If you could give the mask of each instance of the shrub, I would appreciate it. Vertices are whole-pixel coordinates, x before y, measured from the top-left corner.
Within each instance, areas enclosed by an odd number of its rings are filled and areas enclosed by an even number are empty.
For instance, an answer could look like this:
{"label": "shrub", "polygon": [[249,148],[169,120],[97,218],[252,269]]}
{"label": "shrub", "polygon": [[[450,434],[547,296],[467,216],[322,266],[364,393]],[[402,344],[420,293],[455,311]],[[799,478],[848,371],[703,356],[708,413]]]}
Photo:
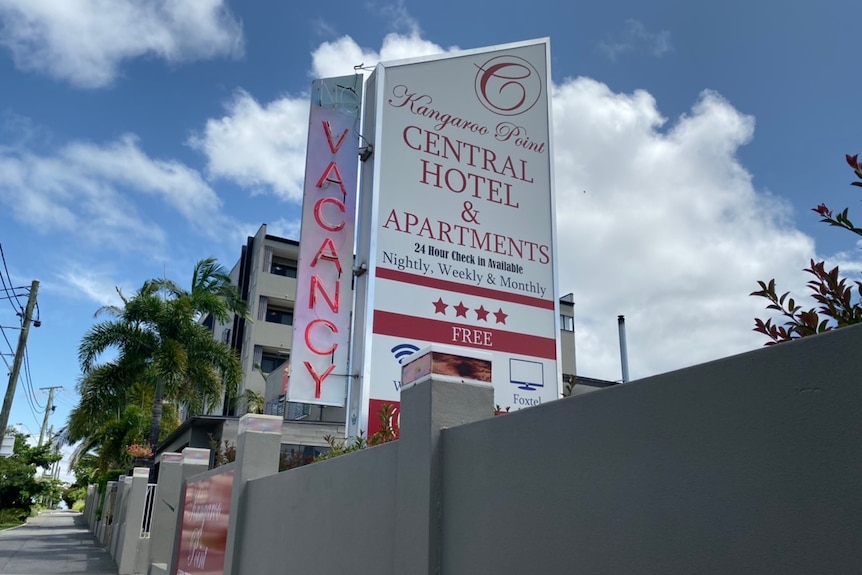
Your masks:
{"label": "shrub", "polygon": [[13,508],[9,509],[0,509],[0,527],[5,528],[22,524],[26,519],[29,514],[28,510]]}
{"label": "shrub", "polygon": [[[769,302],[767,309],[780,313],[784,320],[783,326],[779,324],[780,320],[755,318],[754,331],[761,333],[769,338],[765,345],[772,345],[856,324],[862,323],[862,282],[842,279],[838,266],[828,270],[824,261],[816,262],[811,258],[809,266],[803,270],[813,277],[806,285],[818,307],[805,310],[788,291],[779,296],[774,279],[758,282],[760,289],[749,295],[764,298]],[[862,228],[856,227],[850,219],[848,209],[835,213],[822,203],[811,210],[820,215],[822,223],[847,230],[856,235],[862,236]],[[853,156],[847,154],[846,161],[853,170],[858,181],[850,182],[853,186],[862,187],[862,165],[858,160],[858,154]]]}

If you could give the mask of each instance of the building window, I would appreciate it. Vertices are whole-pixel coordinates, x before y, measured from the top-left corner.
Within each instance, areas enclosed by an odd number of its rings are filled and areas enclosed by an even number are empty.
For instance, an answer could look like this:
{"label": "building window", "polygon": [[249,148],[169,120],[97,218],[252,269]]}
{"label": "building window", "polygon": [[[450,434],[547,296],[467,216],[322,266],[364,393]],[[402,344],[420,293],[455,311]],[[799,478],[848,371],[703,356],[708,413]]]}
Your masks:
{"label": "building window", "polygon": [[285,258],[273,257],[269,272],[273,274],[293,278],[297,278],[297,261]]}
{"label": "building window", "polygon": [[560,317],[561,330],[565,331],[574,332],[574,317],[561,314]]}
{"label": "building window", "polygon": [[311,404],[288,402],[287,415],[286,419],[291,420],[300,420],[308,418],[311,412]]}
{"label": "building window", "polygon": [[288,359],[288,357],[281,355],[273,355],[264,353],[261,358],[260,367],[262,372],[268,375],[278,368],[282,363]]}
{"label": "building window", "polygon": [[273,323],[279,323],[285,325],[293,325],[293,310],[280,309],[275,307],[268,306],[266,312],[265,321]]}

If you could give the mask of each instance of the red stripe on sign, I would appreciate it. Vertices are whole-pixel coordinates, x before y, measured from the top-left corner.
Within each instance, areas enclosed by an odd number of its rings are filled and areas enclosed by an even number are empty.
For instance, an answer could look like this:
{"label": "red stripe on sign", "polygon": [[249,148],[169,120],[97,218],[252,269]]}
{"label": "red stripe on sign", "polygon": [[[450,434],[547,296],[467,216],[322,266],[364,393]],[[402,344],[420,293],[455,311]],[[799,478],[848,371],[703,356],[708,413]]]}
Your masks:
{"label": "red stripe on sign", "polygon": [[497,300],[546,309],[554,310],[554,300],[545,300],[540,298],[505,292],[493,289],[459,283],[400,271],[387,268],[377,267],[375,274],[378,278],[443,290],[458,293],[490,298]]}
{"label": "red stripe on sign", "polygon": [[374,313],[373,333],[381,335],[411,339],[415,339],[450,345],[469,347],[489,351],[497,351],[556,360],[556,339],[499,330],[479,328],[471,326],[377,310]]}

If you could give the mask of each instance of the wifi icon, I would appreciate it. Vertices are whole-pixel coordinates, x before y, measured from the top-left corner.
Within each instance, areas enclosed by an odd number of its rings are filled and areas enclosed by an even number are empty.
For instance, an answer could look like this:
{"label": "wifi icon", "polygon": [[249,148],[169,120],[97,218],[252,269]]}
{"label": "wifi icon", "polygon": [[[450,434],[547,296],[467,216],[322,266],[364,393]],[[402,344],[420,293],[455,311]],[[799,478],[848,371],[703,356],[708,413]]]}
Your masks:
{"label": "wifi icon", "polygon": [[407,343],[403,343],[395,346],[390,350],[397,361],[402,365],[405,359],[410,356],[414,353],[419,350],[419,347],[415,345]]}

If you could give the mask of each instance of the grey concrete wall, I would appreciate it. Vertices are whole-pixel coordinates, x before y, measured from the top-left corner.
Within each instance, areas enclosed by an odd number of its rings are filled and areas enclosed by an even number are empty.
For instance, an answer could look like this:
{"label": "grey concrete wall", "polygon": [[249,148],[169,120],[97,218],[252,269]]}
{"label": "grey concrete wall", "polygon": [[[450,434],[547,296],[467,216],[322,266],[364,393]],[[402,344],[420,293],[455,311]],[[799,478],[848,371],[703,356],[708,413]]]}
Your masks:
{"label": "grey concrete wall", "polygon": [[862,573],[862,330],[859,326],[552,403],[443,431],[443,574],[557,573],[652,573],[666,575],[700,573]]}
{"label": "grey concrete wall", "polygon": [[330,574],[353,573],[383,574],[390,573],[394,538],[395,497],[397,446],[395,442],[247,482],[244,504],[240,510],[244,527],[239,540],[238,573],[309,573]]}
{"label": "grey concrete wall", "polygon": [[[437,450],[404,440],[413,427],[405,421],[416,408],[420,419],[433,412],[433,392],[424,403],[402,402],[402,441],[246,482],[238,518],[242,525],[237,541],[236,573],[405,574],[396,546],[401,539],[416,548],[417,541],[398,529],[420,504],[433,511],[425,537],[433,547],[409,575],[623,573],[681,575],[708,573],[761,574],[862,573],[862,330],[859,326],[455,427],[443,423]],[[441,496],[431,486],[404,502],[411,486],[398,482],[421,481],[399,467],[417,459],[421,450],[440,476]]]}

